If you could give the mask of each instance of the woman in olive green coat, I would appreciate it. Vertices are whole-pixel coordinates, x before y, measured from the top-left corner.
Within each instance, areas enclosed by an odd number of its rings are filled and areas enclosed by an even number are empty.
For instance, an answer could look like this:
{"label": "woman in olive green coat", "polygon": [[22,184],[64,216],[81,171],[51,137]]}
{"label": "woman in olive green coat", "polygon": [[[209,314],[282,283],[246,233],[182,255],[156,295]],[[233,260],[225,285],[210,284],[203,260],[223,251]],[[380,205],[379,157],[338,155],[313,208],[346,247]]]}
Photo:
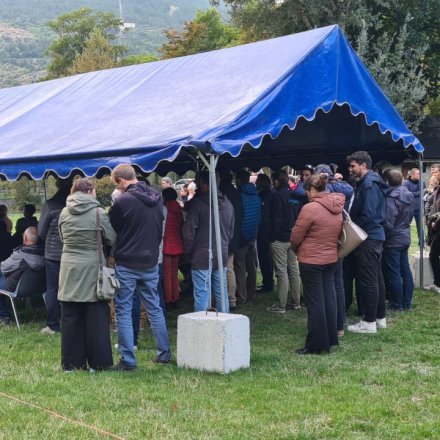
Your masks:
{"label": "woman in olive green coat", "polygon": [[[107,215],[96,199],[96,190],[93,180],[83,178],[75,181],[65,207],[62,211],[59,218],[59,227],[60,237],[63,243],[60,271],[58,299],[61,303],[62,345],[61,343],[62,366],[65,371],[90,368],[94,370],[102,370],[113,365],[110,335],[110,319],[108,302],[98,300],[96,290],[99,267],[99,261],[97,237],[97,227],[100,231],[103,245],[110,247],[115,243],[116,235],[110,223]],[[97,211],[99,215],[99,229],[97,223]]]}

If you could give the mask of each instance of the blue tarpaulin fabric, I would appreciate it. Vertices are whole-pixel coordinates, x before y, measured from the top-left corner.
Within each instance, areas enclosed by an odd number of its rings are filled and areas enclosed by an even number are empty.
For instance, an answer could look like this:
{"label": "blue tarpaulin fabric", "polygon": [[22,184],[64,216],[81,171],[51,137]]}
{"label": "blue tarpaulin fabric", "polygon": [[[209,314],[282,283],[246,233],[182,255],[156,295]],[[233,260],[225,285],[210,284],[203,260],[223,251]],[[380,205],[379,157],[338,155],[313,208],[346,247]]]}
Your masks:
{"label": "blue tarpaulin fabric", "polygon": [[112,168],[120,162],[134,163],[145,171],[153,171],[162,161],[174,161],[181,149],[192,146],[210,152],[238,156],[245,144],[258,149],[266,135],[275,139],[286,126],[294,130],[300,117],[312,121],[319,110],[329,112],[335,106],[348,105],[353,116],[362,114],[367,125],[376,124],[381,133],[391,135],[393,141],[402,143],[405,148],[412,146],[420,153],[423,147],[407,126],[356,55],[337,25],[288,36],[201,54],[139,65],[94,72],[40,83],[0,90],[0,173],[13,181],[23,172],[39,179],[49,170],[66,177],[72,169],[80,169],[90,177],[102,167]]}

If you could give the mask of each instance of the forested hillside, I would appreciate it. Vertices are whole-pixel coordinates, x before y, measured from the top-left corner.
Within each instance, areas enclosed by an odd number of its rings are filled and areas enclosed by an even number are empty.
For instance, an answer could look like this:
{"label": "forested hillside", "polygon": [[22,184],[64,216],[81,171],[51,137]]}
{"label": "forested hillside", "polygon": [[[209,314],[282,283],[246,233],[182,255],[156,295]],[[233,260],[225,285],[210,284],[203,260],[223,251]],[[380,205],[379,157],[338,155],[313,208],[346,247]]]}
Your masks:
{"label": "forested hillside", "polygon": [[120,3],[122,3],[122,13],[124,22],[135,23],[135,28],[123,33],[122,44],[126,45],[130,54],[149,53],[155,53],[164,40],[163,29],[180,29],[186,20],[190,20],[195,16],[197,9],[207,9],[210,5],[209,0],[27,0],[0,0],[0,88],[33,82],[44,76],[48,60],[44,53],[54,36],[45,24],[62,14],[75,10],[81,7],[89,7],[95,10],[108,11],[120,16]]}

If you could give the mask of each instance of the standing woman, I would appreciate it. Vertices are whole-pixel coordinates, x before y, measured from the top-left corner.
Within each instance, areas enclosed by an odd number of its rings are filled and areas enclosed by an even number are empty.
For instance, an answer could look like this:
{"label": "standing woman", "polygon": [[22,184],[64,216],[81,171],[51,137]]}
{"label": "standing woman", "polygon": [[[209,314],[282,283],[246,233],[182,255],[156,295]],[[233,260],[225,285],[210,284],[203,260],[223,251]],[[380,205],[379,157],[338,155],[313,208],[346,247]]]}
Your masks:
{"label": "standing woman", "polygon": [[308,318],[308,332],[304,348],[297,350],[297,354],[319,354],[323,352],[329,352],[331,346],[338,345],[336,297],[334,275],[338,260],[338,241],[342,227],[342,214],[345,198],[343,194],[326,192],[328,178],[327,174],[311,175],[305,182],[304,186],[309,202],[302,208],[291,234],[290,240],[292,248],[297,254]]}
{"label": "standing woman", "polygon": [[178,271],[179,259],[183,252],[183,246],[181,233],[181,229],[183,222],[183,214],[182,209],[177,200],[177,192],[172,188],[166,188],[162,191],[162,195],[167,212],[164,231],[163,242],[163,284],[165,300],[167,309],[175,308],[180,297],[179,290]]}
{"label": "standing woman", "polygon": [[[74,182],[71,190],[71,194],[67,197],[66,206],[62,211],[59,218],[59,231],[63,247],[61,259],[58,298],[61,304],[62,341],[61,345],[62,367],[65,371],[90,368],[94,370],[103,370],[113,365],[110,335],[110,310],[108,302],[98,300],[96,291],[99,266],[97,231],[102,235],[102,241],[103,245],[110,247],[115,243],[116,234],[110,224],[108,216],[96,199],[96,191],[94,181],[82,177]],[[99,227],[97,220],[99,214]]]}

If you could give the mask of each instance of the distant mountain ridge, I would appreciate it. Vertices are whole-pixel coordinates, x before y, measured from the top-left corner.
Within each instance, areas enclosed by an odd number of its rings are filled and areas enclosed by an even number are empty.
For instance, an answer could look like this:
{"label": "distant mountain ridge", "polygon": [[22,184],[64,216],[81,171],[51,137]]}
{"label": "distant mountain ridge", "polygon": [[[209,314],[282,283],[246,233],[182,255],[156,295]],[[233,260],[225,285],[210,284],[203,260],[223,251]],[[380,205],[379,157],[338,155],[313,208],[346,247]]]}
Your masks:
{"label": "distant mountain ridge", "polygon": [[118,16],[120,15],[120,2],[122,6],[122,17],[125,23],[134,23],[135,27],[124,33],[122,44],[127,46],[130,54],[147,53],[155,53],[164,40],[163,29],[180,29],[185,21],[193,19],[198,9],[206,9],[211,6],[208,0],[27,0],[0,0],[0,88],[24,84],[36,81],[44,75],[48,60],[44,53],[54,37],[45,24],[62,14],[73,11],[82,7],[89,7],[95,10],[111,12]]}

